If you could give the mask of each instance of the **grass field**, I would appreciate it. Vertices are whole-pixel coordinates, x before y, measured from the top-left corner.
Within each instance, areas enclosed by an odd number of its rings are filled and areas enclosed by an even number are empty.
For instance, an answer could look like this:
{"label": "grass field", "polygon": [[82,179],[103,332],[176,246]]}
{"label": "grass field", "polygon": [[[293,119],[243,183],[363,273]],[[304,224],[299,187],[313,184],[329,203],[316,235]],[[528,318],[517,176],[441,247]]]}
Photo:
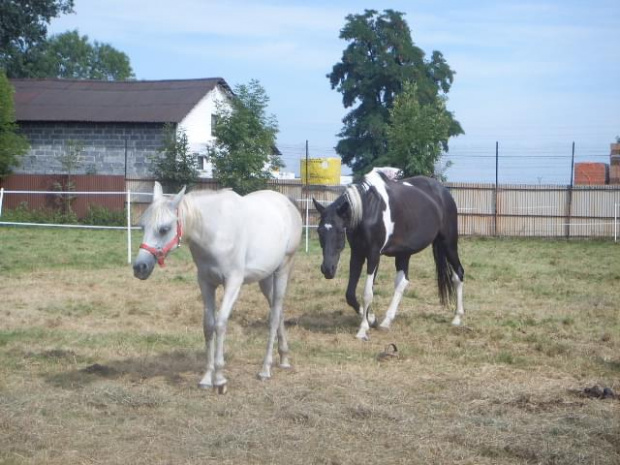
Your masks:
{"label": "grass field", "polygon": [[[596,385],[620,391],[620,246],[611,242],[461,239],[461,256],[465,271],[465,327],[450,327],[453,310],[438,305],[431,252],[427,250],[412,259],[409,285],[391,332],[371,331],[369,343],[354,339],[359,320],[343,301],[348,272],[341,266],[336,280],[325,281],[319,271],[320,251],[315,241],[309,254],[299,253],[285,308],[294,369],[286,372],[275,367],[272,381],[257,381],[267,335],[267,306],[257,286],[246,286],[232,314],[227,341],[228,394],[222,396],[196,388],[205,367],[201,299],[188,249],[180,249],[148,281],[137,281],[126,263],[123,232],[0,228],[0,464],[259,464],[620,464],[620,400],[587,397],[583,390]],[[393,262],[384,258],[377,282],[374,309],[381,318],[392,295]],[[397,344],[399,356],[382,361],[377,357],[389,343]]]}

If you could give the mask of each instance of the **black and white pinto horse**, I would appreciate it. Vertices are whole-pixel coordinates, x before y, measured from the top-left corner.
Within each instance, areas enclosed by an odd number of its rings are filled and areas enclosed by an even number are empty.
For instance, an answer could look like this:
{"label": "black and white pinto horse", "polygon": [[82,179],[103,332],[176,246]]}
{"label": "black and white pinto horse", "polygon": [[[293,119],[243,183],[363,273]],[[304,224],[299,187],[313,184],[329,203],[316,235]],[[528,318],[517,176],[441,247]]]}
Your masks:
{"label": "black and white pinto horse", "polygon": [[[463,294],[464,271],[458,255],[457,207],[449,191],[437,181],[428,177],[418,176],[395,181],[389,178],[381,168],[369,172],[361,182],[348,186],[344,193],[327,207],[313,199],[316,208],[320,214],[318,232],[323,254],[322,272],[327,279],[332,279],[335,275],[341,253],[345,245],[345,233],[351,248],[349,281],[346,293],[346,301],[361,317],[361,324],[356,337],[367,341],[369,327],[375,324],[376,318],[370,308],[373,297],[373,287],[381,255],[395,258],[396,273],[394,294],[384,319],[380,325],[380,329],[388,329],[395,317],[404,291],[409,283],[408,272],[410,257],[432,244],[435,263],[440,301],[444,305],[456,295],[456,314],[451,324],[459,326],[464,315]],[[359,304],[356,294],[357,286],[365,261],[367,265],[367,275],[363,295],[363,305]]]}
{"label": "black and white pinto horse", "polygon": [[[270,306],[269,335],[263,366],[258,375],[261,380],[271,378],[272,348],[277,334],[281,368],[289,368],[288,348],[283,319],[283,302],[294,259],[301,237],[302,219],[295,205],[285,196],[273,191],[258,191],[242,197],[230,190],[193,192],[185,196],[185,188],[173,198],[164,197],[160,183],[155,182],[153,201],[142,217],[144,237],[133,266],[135,277],[144,280],[150,276],[157,262],[162,266],[168,253],[178,247],[182,239],[188,244],[197,269],[198,279],[204,303],[204,320],[203,325],[207,351],[206,373],[198,385],[203,388],[214,387],[221,393],[225,393],[227,380],[224,375],[224,343],[228,319],[243,284],[258,282]],[[216,312],[216,288],[221,285],[224,289],[220,310]]]}

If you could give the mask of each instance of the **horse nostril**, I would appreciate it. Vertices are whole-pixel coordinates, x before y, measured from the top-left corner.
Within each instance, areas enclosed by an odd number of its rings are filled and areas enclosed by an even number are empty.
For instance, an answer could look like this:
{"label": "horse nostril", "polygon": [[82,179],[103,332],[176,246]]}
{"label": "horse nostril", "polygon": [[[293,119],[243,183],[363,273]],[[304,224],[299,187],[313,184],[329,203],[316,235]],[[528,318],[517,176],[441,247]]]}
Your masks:
{"label": "horse nostril", "polygon": [[335,275],[336,267],[335,265],[328,265],[322,264],[321,267],[321,271],[324,276],[328,279],[332,279]]}
{"label": "horse nostril", "polygon": [[144,263],[135,263],[133,267],[135,273],[140,273],[145,271],[146,269],[146,264]]}

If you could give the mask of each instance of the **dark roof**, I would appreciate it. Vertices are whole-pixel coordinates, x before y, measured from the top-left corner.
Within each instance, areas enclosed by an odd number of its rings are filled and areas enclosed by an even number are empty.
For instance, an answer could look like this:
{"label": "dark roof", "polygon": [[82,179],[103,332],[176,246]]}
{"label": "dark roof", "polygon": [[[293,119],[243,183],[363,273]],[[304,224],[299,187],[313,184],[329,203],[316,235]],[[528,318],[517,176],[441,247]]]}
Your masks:
{"label": "dark roof", "polygon": [[203,97],[218,85],[222,86],[225,92],[232,93],[227,83],[221,78],[206,78],[204,79],[148,81],[103,81],[48,79],[10,79],[11,84],[15,87],[15,111],[17,121],[110,122],[166,122],[179,123]]}

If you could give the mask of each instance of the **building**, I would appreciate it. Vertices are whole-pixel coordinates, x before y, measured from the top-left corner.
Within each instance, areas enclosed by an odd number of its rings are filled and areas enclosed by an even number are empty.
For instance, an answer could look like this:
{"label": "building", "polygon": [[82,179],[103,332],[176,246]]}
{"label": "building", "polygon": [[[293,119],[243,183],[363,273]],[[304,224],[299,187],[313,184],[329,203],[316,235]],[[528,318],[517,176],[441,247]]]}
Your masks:
{"label": "building", "polygon": [[[206,154],[206,146],[214,140],[211,130],[218,102],[225,104],[233,95],[230,87],[223,78],[149,81],[100,81],[45,79],[13,79],[16,119],[21,132],[30,141],[31,149],[14,172],[18,174],[57,174],[61,172],[60,155],[64,154],[71,141],[79,142],[83,147],[81,163],[74,174],[122,175],[126,178],[149,178],[149,157],[156,155],[162,146],[164,124],[170,124],[186,132],[191,150],[200,155]],[[202,156],[200,162],[201,176],[211,177],[210,166]]]}

